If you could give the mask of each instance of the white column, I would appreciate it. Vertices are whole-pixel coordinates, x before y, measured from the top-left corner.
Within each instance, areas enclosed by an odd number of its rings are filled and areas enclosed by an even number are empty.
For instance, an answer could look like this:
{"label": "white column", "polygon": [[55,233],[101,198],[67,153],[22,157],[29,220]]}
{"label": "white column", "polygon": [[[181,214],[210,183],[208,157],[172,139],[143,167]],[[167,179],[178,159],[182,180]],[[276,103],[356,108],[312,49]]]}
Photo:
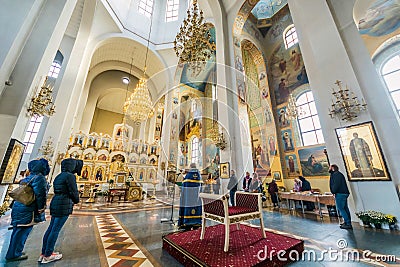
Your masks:
{"label": "white column", "polygon": [[[346,173],[344,164],[335,132],[335,128],[361,123],[372,120],[375,126],[393,181],[385,182],[349,182],[352,197],[351,210],[356,211],[366,209],[374,209],[400,216],[400,206],[395,187],[399,182],[399,169],[394,167],[400,153],[400,147],[391,145],[394,136],[400,136],[399,124],[392,108],[387,95],[372,63],[371,59],[352,19],[352,12],[354,1],[344,0],[330,1],[330,7],[325,1],[309,0],[301,3],[295,0],[288,0],[289,6],[299,38],[299,43],[316,103],[331,163],[336,163],[342,172]],[[332,99],[331,88],[336,80],[341,80],[350,87],[359,98],[363,97],[368,105],[368,111],[362,114],[352,122],[345,122],[331,119],[328,114],[328,108]],[[356,221],[356,216],[352,215],[352,219]],[[378,187],[380,194],[375,194]]]}
{"label": "white column", "polygon": [[[76,1],[55,0],[56,1],[46,1],[43,5],[39,13],[35,22],[30,31],[30,35],[26,37],[25,44],[21,49],[19,56],[15,63],[15,66],[12,72],[13,82],[13,86],[5,88],[0,99],[0,125],[2,125],[2,138],[0,142],[0,157],[3,157],[4,150],[12,136],[22,141],[29,118],[26,115],[26,106],[30,104],[28,102],[35,91],[35,86],[41,86],[41,83],[47,74],[63,36],[76,3]],[[11,21],[15,18],[13,17],[6,17]]]}

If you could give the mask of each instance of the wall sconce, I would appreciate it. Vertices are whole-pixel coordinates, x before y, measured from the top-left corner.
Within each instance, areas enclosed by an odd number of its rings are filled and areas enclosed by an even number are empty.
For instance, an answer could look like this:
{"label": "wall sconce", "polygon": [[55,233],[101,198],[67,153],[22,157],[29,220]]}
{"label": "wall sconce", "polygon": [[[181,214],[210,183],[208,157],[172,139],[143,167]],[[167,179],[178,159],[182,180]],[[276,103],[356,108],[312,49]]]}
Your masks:
{"label": "wall sconce", "polygon": [[337,100],[332,99],[331,109],[329,109],[329,114],[331,118],[338,117],[342,120],[347,121],[351,121],[358,117],[359,113],[366,110],[367,105],[362,98],[362,104],[360,104],[358,99],[353,92],[350,91],[347,86],[344,90],[342,87],[342,82],[338,80],[334,83],[338,86],[339,90],[337,91],[333,88],[332,94]]}

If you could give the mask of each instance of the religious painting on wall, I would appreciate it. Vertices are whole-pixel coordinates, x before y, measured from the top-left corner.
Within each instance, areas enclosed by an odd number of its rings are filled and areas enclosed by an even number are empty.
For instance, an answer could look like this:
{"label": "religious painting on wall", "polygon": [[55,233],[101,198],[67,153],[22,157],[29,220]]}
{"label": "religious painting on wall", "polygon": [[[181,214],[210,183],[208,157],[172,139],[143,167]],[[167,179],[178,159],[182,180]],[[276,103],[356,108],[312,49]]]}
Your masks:
{"label": "religious painting on wall", "polygon": [[328,177],[329,175],[328,168],[329,170],[329,164],[327,159],[326,150],[326,146],[312,146],[314,147],[309,147],[298,150],[298,153],[303,176],[307,177],[312,176],[324,176]]}
{"label": "religious painting on wall", "polygon": [[220,178],[229,178],[230,174],[230,166],[229,162],[224,162],[226,163],[221,163],[220,166]]}
{"label": "religious painting on wall", "polygon": [[373,126],[372,121],[351,126],[335,129],[340,146],[343,158],[345,163],[349,181],[367,181],[382,180],[387,181],[391,180],[382,151]]}
{"label": "religious painting on wall", "polygon": [[86,165],[84,166],[83,166],[81,174],[79,181],[88,181],[91,174],[91,167]]}
{"label": "religious painting on wall", "polygon": [[105,172],[104,167],[97,167],[97,169],[95,171],[95,181],[103,181],[104,176]]}
{"label": "religious painting on wall", "polygon": [[383,36],[390,34],[394,32],[400,27],[399,11],[398,0],[377,0],[373,2],[372,1],[365,13],[364,17],[358,22],[358,28],[360,33],[375,37]]}
{"label": "religious painting on wall", "polygon": [[274,173],[273,171],[273,179],[278,182],[282,181],[281,174],[279,171],[275,171]]}
{"label": "religious painting on wall", "polygon": [[285,130],[281,131],[281,135],[284,149],[285,153],[287,151],[293,151],[294,149],[294,147],[292,135],[292,131],[289,129],[287,130]]}
{"label": "religious painting on wall", "polygon": [[297,160],[297,158],[295,154],[290,154],[292,155],[287,155],[285,156],[285,160],[287,168],[288,174],[290,176],[295,176],[300,174],[298,165]]}
{"label": "religious painting on wall", "polygon": [[18,170],[23,154],[25,147],[25,145],[19,141],[15,139],[11,139],[9,143],[8,147],[5,153],[0,170],[0,180],[1,184],[9,184],[13,183],[17,174]]}

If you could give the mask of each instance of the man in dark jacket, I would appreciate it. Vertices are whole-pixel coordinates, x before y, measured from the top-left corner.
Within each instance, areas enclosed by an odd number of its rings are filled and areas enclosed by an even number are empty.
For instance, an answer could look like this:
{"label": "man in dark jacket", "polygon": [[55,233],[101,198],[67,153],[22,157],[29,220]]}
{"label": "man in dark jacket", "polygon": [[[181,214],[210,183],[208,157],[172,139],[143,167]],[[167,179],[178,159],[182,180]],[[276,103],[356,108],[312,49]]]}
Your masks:
{"label": "man in dark jacket", "polygon": [[227,188],[229,190],[230,194],[230,201],[232,206],[235,206],[235,194],[238,189],[238,180],[235,174],[235,172],[236,171],[232,170],[230,172],[230,179],[228,183]]}
{"label": "man in dark jacket", "polygon": [[[310,182],[307,180],[302,176],[298,176],[302,184],[301,189],[302,192],[307,191],[311,191],[312,189]],[[315,207],[314,203],[309,201],[303,201],[303,203],[306,208],[306,210],[311,211],[313,211]]]}
{"label": "man in dark jacket", "polygon": [[337,165],[334,164],[329,167],[330,179],[330,189],[331,193],[335,196],[336,206],[344,220],[344,224],[341,224],[340,228],[345,229],[352,229],[350,212],[348,206],[347,200],[350,194],[348,189],[344,175],[340,172]]}
{"label": "man in dark jacket", "polygon": [[33,189],[35,196],[35,201],[31,204],[27,206],[15,200],[12,208],[11,219],[12,219],[11,224],[13,227],[13,231],[11,236],[10,243],[6,256],[7,261],[14,261],[27,259],[28,256],[22,254],[25,243],[34,225],[44,220],[44,216],[40,216],[44,213],[46,206],[47,188],[47,182],[45,176],[49,174],[50,169],[47,160],[43,159],[30,161],[28,164],[30,175],[19,182],[27,184],[31,181],[30,185]]}
{"label": "man in dark jacket", "polygon": [[62,254],[54,251],[54,247],[60,232],[63,226],[72,212],[73,210],[73,205],[79,203],[79,195],[77,187],[75,173],[80,175],[83,165],[83,161],[70,158],[62,160],[61,165],[61,173],[55,178],[53,183],[54,195],[50,205],[51,222],[43,238],[42,254],[40,255],[39,260],[42,263],[47,263],[58,260],[62,258]]}
{"label": "man in dark jacket", "polygon": [[278,207],[278,198],[277,194],[279,190],[278,187],[277,183],[276,183],[275,179],[272,179],[268,186],[268,193],[270,194],[272,202],[274,207]]}

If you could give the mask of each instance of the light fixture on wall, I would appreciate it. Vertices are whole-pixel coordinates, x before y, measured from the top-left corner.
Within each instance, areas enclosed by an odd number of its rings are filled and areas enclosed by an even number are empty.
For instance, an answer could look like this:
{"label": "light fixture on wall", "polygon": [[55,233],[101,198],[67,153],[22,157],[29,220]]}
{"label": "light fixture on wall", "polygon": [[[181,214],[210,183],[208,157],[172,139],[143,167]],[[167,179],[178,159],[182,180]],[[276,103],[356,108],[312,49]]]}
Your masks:
{"label": "light fixture on wall", "polygon": [[295,98],[294,97],[292,94],[290,94],[288,100],[288,104],[286,108],[285,114],[288,119],[295,120],[299,117],[304,116],[305,112],[301,107],[297,107]]}
{"label": "light fixture on wall", "polygon": [[47,76],[41,88],[41,89],[37,95],[31,99],[30,105],[29,106],[27,110],[29,116],[33,116],[37,117],[46,116],[50,117],[51,116],[55,113],[55,106],[52,97],[53,89],[51,86],[47,85],[47,81],[48,77]]}
{"label": "light fixture on wall", "polygon": [[215,50],[215,44],[210,42],[211,35],[210,35],[208,27],[204,21],[203,11],[199,9],[197,0],[193,0],[193,6],[187,10],[187,17],[183,22],[178,33],[174,41],[174,49],[181,62],[188,64],[188,68],[192,71],[193,75],[197,76],[206,65],[206,61],[210,59],[212,54],[212,50]]}
{"label": "light fixture on wall", "polygon": [[[131,119],[136,123],[140,123],[144,121],[153,116],[154,112],[154,108],[151,99],[148,88],[148,80],[146,77],[147,64],[149,49],[149,44],[151,35],[152,25],[153,10],[152,9],[150,20],[151,19],[146,51],[143,74],[142,78],[140,78],[138,83],[134,91],[130,96],[124,103],[124,115],[129,117]],[[132,64],[131,60],[130,76],[131,76]],[[129,86],[129,82],[127,86]]]}
{"label": "light fixture on wall", "polygon": [[333,87],[332,90],[333,90],[332,95],[336,98],[332,100],[332,104],[329,110],[329,114],[332,118],[337,117],[345,121],[351,121],[358,117],[359,113],[366,110],[367,105],[363,98],[361,105],[357,97],[354,93],[349,90],[347,86],[343,89],[341,81],[338,80],[334,83],[338,86],[339,90],[337,92]]}

